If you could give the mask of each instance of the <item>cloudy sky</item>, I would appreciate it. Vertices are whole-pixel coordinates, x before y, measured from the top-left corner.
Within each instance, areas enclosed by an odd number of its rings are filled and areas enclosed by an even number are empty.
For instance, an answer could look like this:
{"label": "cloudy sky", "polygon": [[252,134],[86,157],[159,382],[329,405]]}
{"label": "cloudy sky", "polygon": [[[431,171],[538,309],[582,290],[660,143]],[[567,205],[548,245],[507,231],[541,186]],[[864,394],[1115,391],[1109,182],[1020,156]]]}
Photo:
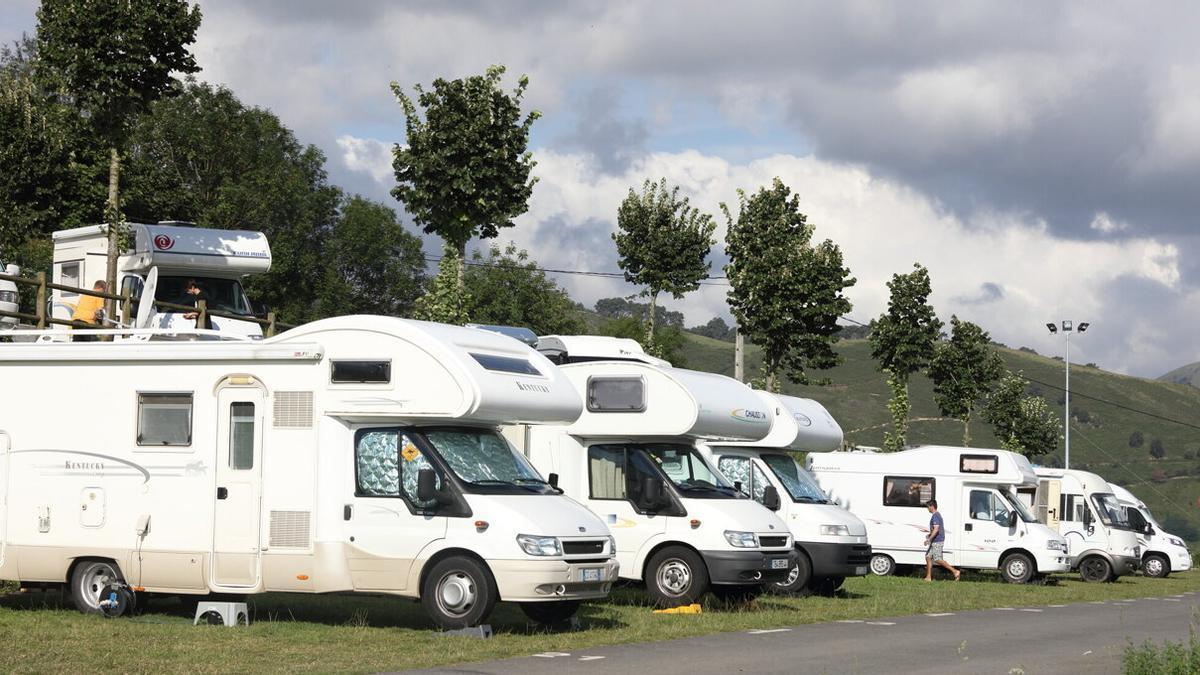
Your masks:
{"label": "cloudy sky", "polygon": [[[1200,230],[1200,44],[1193,35],[1200,8],[1193,4],[989,2],[923,3],[534,2],[396,2],[388,0],[207,0],[196,52],[206,81],[228,85],[246,102],[271,108],[307,142],[324,148],[335,183],[391,204],[390,148],[403,138],[403,118],[387,87],[480,73],[494,62],[531,77],[527,104],[544,112],[532,138],[540,177],[528,212],[505,237],[528,249],[544,267],[613,271],[617,257],[610,239],[618,204],[630,187],[663,175],[709,212],[778,176],[797,192],[818,236],[838,242],[858,283],[850,292],[854,319],[866,321],[886,308],[886,280],[919,261],[931,269],[937,312],[976,321],[1001,342],[1061,355],[1062,340],[1046,334],[1047,320],[1091,321],[1091,330],[1072,341],[1072,359],[1150,378],[1200,357]],[[690,325],[726,313],[723,287],[712,285],[668,305],[685,312]],[[0,39],[10,41],[35,28],[34,0],[6,0],[0,7]],[[615,281],[561,275],[558,280],[584,303],[637,290]],[[725,254],[718,244],[712,273],[719,275]]]}

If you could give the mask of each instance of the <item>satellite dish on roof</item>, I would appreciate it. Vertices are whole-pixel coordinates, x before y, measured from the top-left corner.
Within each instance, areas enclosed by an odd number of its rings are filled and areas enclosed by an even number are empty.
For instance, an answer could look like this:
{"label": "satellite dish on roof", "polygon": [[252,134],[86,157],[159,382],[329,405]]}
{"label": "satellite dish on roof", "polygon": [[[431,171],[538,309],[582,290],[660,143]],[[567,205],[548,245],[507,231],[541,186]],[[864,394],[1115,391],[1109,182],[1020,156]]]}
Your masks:
{"label": "satellite dish on roof", "polygon": [[154,311],[154,301],[156,290],[158,275],[158,267],[152,267],[147,275],[142,291],[134,327],[139,329],[144,328],[148,328]]}

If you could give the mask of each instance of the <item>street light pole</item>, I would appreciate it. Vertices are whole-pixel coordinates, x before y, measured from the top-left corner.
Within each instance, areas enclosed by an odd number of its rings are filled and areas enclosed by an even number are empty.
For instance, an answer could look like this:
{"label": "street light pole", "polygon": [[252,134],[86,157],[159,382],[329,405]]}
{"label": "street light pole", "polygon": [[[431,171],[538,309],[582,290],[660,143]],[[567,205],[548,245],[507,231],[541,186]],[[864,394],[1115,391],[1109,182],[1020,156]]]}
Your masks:
{"label": "street light pole", "polygon": [[[1065,387],[1064,410],[1064,468],[1069,469],[1070,444],[1070,337],[1075,328],[1071,320],[1063,320],[1060,325],[1066,341],[1065,350]],[[1051,334],[1057,333],[1060,326],[1053,323],[1047,323],[1046,326]],[[1080,322],[1077,328],[1077,332],[1082,333],[1086,331],[1090,324],[1086,322]]]}

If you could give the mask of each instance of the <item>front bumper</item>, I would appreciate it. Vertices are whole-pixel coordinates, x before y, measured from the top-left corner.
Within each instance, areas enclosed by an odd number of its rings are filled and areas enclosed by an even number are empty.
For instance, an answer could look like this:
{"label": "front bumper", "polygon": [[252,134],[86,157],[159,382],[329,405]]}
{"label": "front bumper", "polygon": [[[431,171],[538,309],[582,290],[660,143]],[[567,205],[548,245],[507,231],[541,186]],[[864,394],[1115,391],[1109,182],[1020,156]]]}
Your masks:
{"label": "front bumper", "polygon": [[811,560],[813,577],[846,577],[866,575],[869,571],[869,562],[873,551],[869,544],[810,542],[796,542]]}
{"label": "front bumper", "polygon": [[1113,555],[1112,560],[1114,569],[1113,570],[1114,574],[1119,575],[1133,574],[1139,569],[1141,561],[1140,557],[1128,556],[1117,556]]}
{"label": "front bumper", "polygon": [[[604,561],[581,563],[564,561],[560,559],[550,560],[489,560],[488,564],[496,581],[501,601],[538,601],[599,599],[607,596],[618,576],[619,566],[615,558]],[[599,570],[599,580],[584,580],[584,570]]]}
{"label": "front bumper", "polygon": [[701,555],[707,567],[711,584],[749,584],[773,582],[786,580],[790,570],[795,564],[795,550],[770,552],[757,550],[747,551],[700,551]]}
{"label": "front bumper", "polygon": [[1062,551],[1052,550],[1046,550],[1034,554],[1038,572],[1043,574],[1054,573],[1063,573],[1074,569],[1075,560]]}
{"label": "front bumper", "polygon": [[1191,556],[1187,551],[1182,552],[1174,553],[1169,556],[1170,563],[1172,572],[1180,572],[1192,569],[1192,560]]}

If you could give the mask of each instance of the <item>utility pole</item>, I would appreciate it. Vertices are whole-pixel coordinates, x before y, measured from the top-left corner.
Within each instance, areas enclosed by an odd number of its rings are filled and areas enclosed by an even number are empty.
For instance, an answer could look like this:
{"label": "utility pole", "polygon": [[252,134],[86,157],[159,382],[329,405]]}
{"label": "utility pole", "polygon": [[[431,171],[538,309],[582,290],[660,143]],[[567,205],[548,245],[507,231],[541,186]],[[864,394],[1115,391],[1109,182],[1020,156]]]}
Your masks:
{"label": "utility pole", "polygon": [[[1076,328],[1071,320],[1063,320],[1060,325],[1065,339],[1065,362],[1064,431],[1064,468],[1069,469],[1070,445],[1070,425],[1071,421],[1070,410],[1070,339],[1072,332],[1084,333],[1090,325],[1088,322],[1080,322]],[[1052,335],[1059,332],[1059,325],[1054,323],[1046,323],[1047,328]]]}
{"label": "utility pole", "polygon": [[735,328],[735,353],[734,378],[740,382],[745,382],[744,373],[744,338],[739,326]]}

